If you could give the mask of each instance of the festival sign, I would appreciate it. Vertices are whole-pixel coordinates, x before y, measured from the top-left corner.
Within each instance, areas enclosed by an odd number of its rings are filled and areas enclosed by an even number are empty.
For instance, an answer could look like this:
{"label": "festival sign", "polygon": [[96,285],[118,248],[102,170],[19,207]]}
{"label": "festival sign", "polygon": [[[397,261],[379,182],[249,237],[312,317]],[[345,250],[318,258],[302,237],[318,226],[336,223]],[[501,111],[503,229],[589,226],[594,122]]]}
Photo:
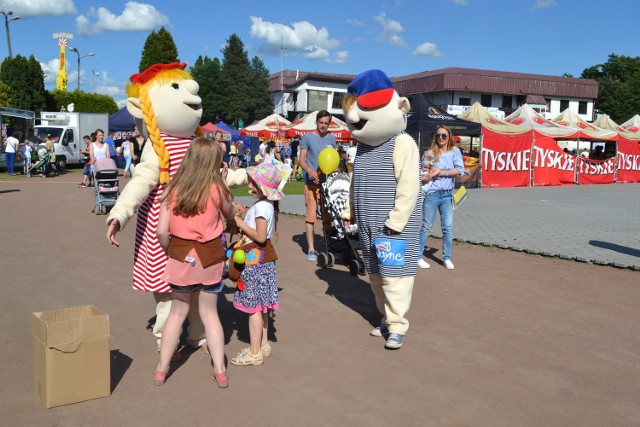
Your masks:
{"label": "festival sign", "polygon": [[617,177],[616,181],[619,183],[636,183],[640,182],[640,143],[634,140],[630,140],[620,136],[618,140],[618,152],[616,157],[617,173]]}
{"label": "festival sign", "polygon": [[575,181],[576,156],[566,153],[561,149],[553,138],[534,131],[535,140],[533,150],[533,186],[573,185]]}
{"label": "festival sign", "polygon": [[508,187],[530,186],[530,175],[532,131],[519,134],[500,134],[483,127],[482,152],[482,165],[481,186],[498,188]]}
{"label": "festival sign", "polygon": [[590,184],[609,184],[614,183],[615,173],[615,159],[613,158],[602,160],[592,160],[583,156],[577,156],[577,183],[581,185]]}

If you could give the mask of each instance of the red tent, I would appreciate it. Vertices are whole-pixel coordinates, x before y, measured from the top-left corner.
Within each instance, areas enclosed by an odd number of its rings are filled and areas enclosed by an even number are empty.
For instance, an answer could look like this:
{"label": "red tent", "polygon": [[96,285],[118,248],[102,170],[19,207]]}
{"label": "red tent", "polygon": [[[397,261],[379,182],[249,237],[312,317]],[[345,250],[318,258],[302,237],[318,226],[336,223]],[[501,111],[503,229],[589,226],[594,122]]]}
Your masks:
{"label": "red tent", "polygon": [[201,126],[201,128],[202,132],[207,133],[214,133],[217,131],[221,131],[223,134],[224,139],[229,139],[231,138],[231,134],[230,132],[223,129],[210,122],[206,124]]}
{"label": "red tent", "polygon": [[240,136],[257,137],[269,139],[276,139],[283,138],[286,136],[283,129],[291,123],[286,119],[277,114],[271,114],[265,118],[240,130]]}
{"label": "red tent", "polygon": [[[315,111],[295,121],[285,128],[286,134],[289,137],[293,137],[297,134],[302,134],[315,131],[316,129],[316,118],[318,111]],[[333,117],[329,126],[329,130],[339,142],[344,142],[353,139],[346,123],[335,117]]]}

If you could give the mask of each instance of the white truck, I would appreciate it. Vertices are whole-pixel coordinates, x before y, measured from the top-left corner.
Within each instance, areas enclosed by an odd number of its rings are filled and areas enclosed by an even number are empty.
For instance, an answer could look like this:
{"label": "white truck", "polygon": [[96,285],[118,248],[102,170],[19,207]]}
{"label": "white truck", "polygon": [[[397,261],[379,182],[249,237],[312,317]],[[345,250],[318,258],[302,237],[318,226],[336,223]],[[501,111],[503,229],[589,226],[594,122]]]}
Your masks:
{"label": "white truck", "polygon": [[55,151],[55,162],[59,171],[64,170],[68,164],[80,164],[84,163],[80,151],[85,149],[85,145],[83,141],[83,136],[90,135],[98,129],[103,130],[106,136],[108,132],[108,114],[104,113],[60,112],[41,112],[40,124],[35,126],[35,135],[43,140],[48,134],[54,143]]}

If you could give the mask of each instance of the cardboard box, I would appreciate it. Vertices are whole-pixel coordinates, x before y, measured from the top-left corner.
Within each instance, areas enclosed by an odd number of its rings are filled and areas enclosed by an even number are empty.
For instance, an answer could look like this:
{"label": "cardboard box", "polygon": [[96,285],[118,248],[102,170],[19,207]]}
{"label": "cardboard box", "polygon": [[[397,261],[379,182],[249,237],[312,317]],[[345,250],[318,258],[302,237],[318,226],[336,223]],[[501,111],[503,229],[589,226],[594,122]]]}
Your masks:
{"label": "cardboard box", "polygon": [[43,403],[48,408],[69,404],[110,395],[110,338],[109,315],[90,305],[43,312],[34,312],[33,318],[34,371],[35,385],[35,394]]}

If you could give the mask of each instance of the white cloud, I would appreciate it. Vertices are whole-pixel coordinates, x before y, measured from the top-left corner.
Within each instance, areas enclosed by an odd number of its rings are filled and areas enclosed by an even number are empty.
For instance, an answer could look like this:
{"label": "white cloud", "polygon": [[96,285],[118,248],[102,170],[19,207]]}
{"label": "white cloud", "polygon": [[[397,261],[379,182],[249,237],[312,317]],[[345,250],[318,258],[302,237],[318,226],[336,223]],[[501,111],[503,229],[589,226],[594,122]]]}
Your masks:
{"label": "white cloud", "polygon": [[55,58],[46,63],[40,62],[40,65],[44,74],[44,81],[45,85],[50,84],[55,84],[60,64],[59,58]]}
{"label": "white cloud", "polygon": [[402,47],[406,47],[406,44],[403,38],[398,34],[404,31],[404,29],[399,21],[392,20],[386,18],[386,14],[382,12],[374,19],[380,24],[382,32],[378,37],[378,39],[393,46]]}
{"label": "white cloud", "polygon": [[434,43],[426,42],[419,45],[411,54],[417,56],[434,57],[440,57],[444,56],[438,49],[437,45]]}
{"label": "white cloud", "polygon": [[531,6],[530,11],[541,9],[557,6],[557,4],[556,0],[538,0]]}
{"label": "white cloud", "polygon": [[334,59],[330,61],[330,62],[338,64],[343,64],[347,62],[350,57],[349,53],[346,51],[340,51],[335,53]]}
{"label": "white cloud", "polygon": [[362,27],[366,25],[361,21],[357,19],[347,19],[347,23],[355,26],[359,26]]}
{"label": "white cloud", "polygon": [[286,55],[295,55],[314,60],[320,60],[330,63],[343,63],[349,56],[347,52],[336,52],[332,58],[332,51],[340,46],[340,42],[329,35],[329,31],[323,27],[319,29],[307,21],[294,22],[289,26],[279,23],[268,22],[259,17],[251,16],[251,23],[250,35],[255,38],[262,39],[264,43],[258,47],[259,53],[276,56],[280,54],[281,45],[285,49]]}
{"label": "white cloud", "polygon": [[13,11],[15,15],[17,15],[23,18],[39,16],[58,16],[71,15],[76,13],[76,9],[73,0],[58,0],[54,1],[48,0],[5,0],[0,2],[0,8],[6,11]]}
{"label": "white cloud", "polygon": [[468,4],[468,1],[466,0],[448,0],[451,2],[455,4],[464,6]]}
{"label": "white cloud", "polygon": [[[132,1],[126,3],[123,11],[119,16],[104,7],[100,7],[97,9],[91,9],[88,14],[90,16],[81,15],[76,18],[76,26],[79,32],[84,35],[90,35],[105,32],[128,32],[133,31],[144,32],[169,24],[169,18],[165,15],[161,13],[152,5]],[[96,19],[92,24],[89,17]]]}

